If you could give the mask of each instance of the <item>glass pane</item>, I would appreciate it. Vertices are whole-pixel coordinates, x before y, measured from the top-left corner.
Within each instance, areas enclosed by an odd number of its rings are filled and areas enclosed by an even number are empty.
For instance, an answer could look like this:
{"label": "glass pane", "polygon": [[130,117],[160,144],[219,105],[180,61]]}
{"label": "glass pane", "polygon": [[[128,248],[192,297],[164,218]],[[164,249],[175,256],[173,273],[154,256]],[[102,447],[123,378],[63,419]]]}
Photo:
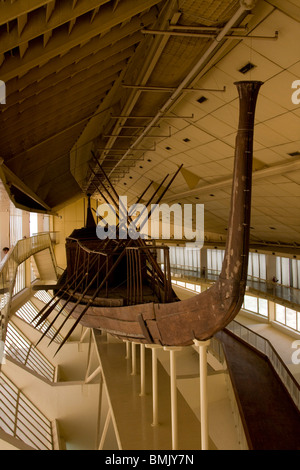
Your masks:
{"label": "glass pane", "polygon": [[276,257],[276,277],[278,280],[279,284],[283,283],[282,282],[281,277],[281,259],[280,257]]}
{"label": "glass pane", "polygon": [[297,312],[297,331],[300,331],[300,312]]}
{"label": "glass pane", "polygon": [[268,317],[268,301],[265,299],[259,298],[259,314],[264,315],[262,316]]}
{"label": "glass pane", "polygon": [[282,274],[282,284],[286,286],[290,286],[290,259],[288,258],[281,258]]}
{"label": "glass pane", "polygon": [[211,255],[212,250],[211,249],[207,249],[207,270],[210,271],[211,271],[212,267],[211,257],[212,253]]}
{"label": "glass pane", "polygon": [[190,290],[195,290],[195,285],[190,283],[186,283],[186,288]]}
{"label": "glass pane", "polygon": [[32,236],[37,233],[38,233],[38,222],[37,213],[30,213],[30,236]]}
{"label": "glass pane", "polygon": [[245,308],[246,310],[250,310],[250,311],[258,313],[257,300],[259,300],[255,297],[249,296],[246,295],[244,298],[244,302]]}
{"label": "glass pane", "polygon": [[259,278],[259,255],[257,253],[253,253],[252,256],[253,256],[252,261],[253,259],[253,277]]}
{"label": "glass pane", "polygon": [[262,254],[259,255],[260,271],[260,279],[266,280],[266,255]]}
{"label": "glass pane", "polygon": [[217,270],[217,250],[212,250],[212,269],[215,273]]}
{"label": "glass pane", "polygon": [[296,329],[296,311],[288,308],[286,308],[286,325],[291,328]]}
{"label": "glass pane", "polygon": [[252,276],[252,253],[249,253],[248,264],[248,276]]}
{"label": "glass pane", "polygon": [[[170,247],[169,254],[170,259],[170,263],[172,266],[176,264],[176,258],[175,253],[176,247]],[[158,251],[160,251],[159,249]]]}
{"label": "glass pane", "polygon": [[276,305],[276,321],[280,322],[281,323],[285,324],[285,307],[281,305],[277,304]]}
{"label": "glass pane", "polygon": [[292,287],[293,287],[297,288],[298,284],[297,260],[293,259],[292,261],[291,259],[292,265],[292,276],[291,283]]}

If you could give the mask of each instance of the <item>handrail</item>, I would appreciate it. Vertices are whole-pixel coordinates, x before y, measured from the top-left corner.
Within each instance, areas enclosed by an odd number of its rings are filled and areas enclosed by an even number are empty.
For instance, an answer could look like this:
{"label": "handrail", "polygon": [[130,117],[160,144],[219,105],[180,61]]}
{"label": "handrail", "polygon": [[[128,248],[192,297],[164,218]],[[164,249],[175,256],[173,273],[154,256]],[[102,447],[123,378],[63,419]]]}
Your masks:
{"label": "handrail", "polygon": [[55,374],[55,367],[41,352],[37,350],[29,339],[17,327],[13,322],[9,322],[7,332],[4,352],[6,356],[20,363],[32,370],[41,376],[47,379],[51,382],[54,382]]}
{"label": "handrail", "polygon": [[18,241],[15,246],[12,247],[9,252],[1,262],[0,265],[0,288],[2,292],[0,295],[1,305],[2,303],[0,330],[0,341],[5,341],[6,331],[10,315],[10,309],[17,272],[19,265],[35,254],[48,248],[49,248],[54,261],[54,256],[52,248],[52,241],[49,233],[44,233],[29,238],[25,238]]}
{"label": "handrail", "polygon": [[247,327],[234,320],[225,328],[231,333],[236,336],[266,356],[284,385],[296,406],[300,411],[300,386],[282,359],[269,340],[260,335]]}
{"label": "handrail", "polygon": [[0,375],[1,409],[0,427],[7,433],[15,437],[35,449],[40,450],[53,450],[52,424],[44,415],[23,393],[2,371]]}

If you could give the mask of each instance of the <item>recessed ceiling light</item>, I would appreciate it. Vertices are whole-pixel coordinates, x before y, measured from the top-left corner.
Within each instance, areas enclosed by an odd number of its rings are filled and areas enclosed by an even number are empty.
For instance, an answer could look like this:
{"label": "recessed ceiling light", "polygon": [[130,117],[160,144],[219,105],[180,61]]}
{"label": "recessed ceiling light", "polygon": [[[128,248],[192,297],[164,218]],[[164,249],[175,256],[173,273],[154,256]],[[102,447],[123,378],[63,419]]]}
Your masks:
{"label": "recessed ceiling light", "polygon": [[200,104],[208,100],[207,99],[205,96],[201,96],[198,100],[197,98],[197,102],[201,103]]}
{"label": "recessed ceiling light", "polygon": [[212,197],[216,196],[214,194],[210,194],[211,198]]}
{"label": "recessed ceiling light", "polygon": [[256,67],[255,65],[250,62],[247,63],[247,64],[240,69],[239,70],[240,73],[245,74],[251,70]]}
{"label": "recessed ceiling light", "polygon": [[169,146],[165,147],[166,150],[171,150],[171,147],[167,147]]}
{"label": "recessed ceiling light", "polygon": [[272,230],[276,230],[276,228],[274,227],[268,227]]}
{"label": "recessed ceiling light", "polygon": [[149,159],[146,161],[150,162],[153,160]]}
{"label": "recessed ceiling light", "polygon": [[183,141],[186,142],[190,142],[190,139],[188,138],[184,138]]}

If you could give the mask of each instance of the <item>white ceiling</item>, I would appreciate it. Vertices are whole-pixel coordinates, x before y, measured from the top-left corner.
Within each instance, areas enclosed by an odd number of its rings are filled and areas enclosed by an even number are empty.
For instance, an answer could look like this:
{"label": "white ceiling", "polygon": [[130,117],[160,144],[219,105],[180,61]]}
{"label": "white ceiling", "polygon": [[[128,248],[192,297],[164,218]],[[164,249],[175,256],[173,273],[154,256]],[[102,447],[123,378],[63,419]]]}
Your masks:
{"label": "white ceiling", "polygon": [[[171,110],[176,115],[194,115],[193,119],[169,120],[161,121],[161,134],[167,135],[170,126],[172,137],[152,140],[156,142],[156,151],[146,153],[140,169],[138,165],[118,184],[119,193],[123,191],[126,182],[126,193],[138,196],[149,180],[160,181],[165,174],[174,173],[180,164],[194,175],[190,188],[183,174],[178,175],[164,201],[173,202],[196,202],[203,203],[205,207],[205,231],[226,234],[231,185],[235,141],[238,118],[238,97],[234,82],[245,79],[262,80],[264,84],[260,91],[256,113],[254,152],[254,165],[251,234],[253,240],[300,244],[300,155],[292,157],[289,153],[300,152],[300,105],[292,104],[292,82],[300,78],[300,32],[299,21],[276,9],[266,2],[260,2],[256,27],[251,31],[251,35],[262,36],[274,36],[275,31],[279,32],[278,40],[259,39],[236,41],[235,46],[200,78],[193,83],[193,87],[221,89],[226,85],[226,92],[186,92]],[[250,61],[256,67],[243,76],[238,70]],[[196,101],[202,94],[208,100],[201,104]],[[300,2],[293,1],[294,5],[300,9]],[[214,189],[217,182],[220,189]],[[191,141],[184,142],[185,137]],[[288,3],[282,0],[281,5]]]}

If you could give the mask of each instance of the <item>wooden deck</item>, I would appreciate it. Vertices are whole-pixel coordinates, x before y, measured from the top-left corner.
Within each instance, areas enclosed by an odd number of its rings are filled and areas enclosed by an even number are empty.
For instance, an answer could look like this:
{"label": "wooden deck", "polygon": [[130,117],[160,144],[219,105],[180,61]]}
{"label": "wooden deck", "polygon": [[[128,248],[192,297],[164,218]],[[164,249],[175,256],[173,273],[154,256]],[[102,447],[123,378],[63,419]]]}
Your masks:
{"label": "wooden deck", "polygon": [[237,394],[246,433],[251,443],[250,447],[254,450],[300,450],[300,414],[289,395],[271,366],[267,359],[225,331],[221,331],[216,336],[223,344],[233,385]]}

